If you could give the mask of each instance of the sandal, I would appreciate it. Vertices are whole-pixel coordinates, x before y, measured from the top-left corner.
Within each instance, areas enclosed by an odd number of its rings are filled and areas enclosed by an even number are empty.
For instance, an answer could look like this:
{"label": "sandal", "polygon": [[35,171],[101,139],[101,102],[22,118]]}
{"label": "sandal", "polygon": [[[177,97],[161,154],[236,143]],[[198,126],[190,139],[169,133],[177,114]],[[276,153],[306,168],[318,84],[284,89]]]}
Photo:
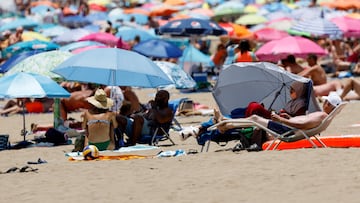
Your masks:
{"label": "sandal", "polygon": [[20,168],[16,167],[11,167],[13,168],[9,168],[6,172],[0,172],[0,174],[3,174],[15,172]]}
{"label": "sandal", "polygon": [[33,168],[29,166],[26,166],[22,167],[19,171],[20,173],[29,172],[36,172],[39,170],[37,168]]}
{"label": "sandal", "polygon": [[27,164],[40,164],[47,163],[47,161],[46,160],[42,160],[40,157],[36,162],[28,161]]}

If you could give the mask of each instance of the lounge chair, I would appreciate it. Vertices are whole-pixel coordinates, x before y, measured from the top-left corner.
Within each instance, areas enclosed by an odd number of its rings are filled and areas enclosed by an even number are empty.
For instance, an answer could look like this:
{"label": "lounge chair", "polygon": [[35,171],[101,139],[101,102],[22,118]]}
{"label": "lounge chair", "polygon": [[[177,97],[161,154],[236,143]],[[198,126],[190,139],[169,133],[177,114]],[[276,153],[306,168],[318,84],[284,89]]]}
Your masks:
{"label": "lounge chair", "polygon": [[314,148],[317,148],[317,145],[309,137],[313,137],[320,143],[322,147],[327,147],[317,136],[328,127],[335,116],[346,106],[347,102],[344,102],[339,105],[322,121],[320,125],[314,128],[306,130],[303,130],[287,126],[293,130],[291,130],[283,134],[279,134],[256,122],[245,118],[235,119],[230,119],[222,121],[208,128],[208,130],[216,130],[217,126],[221,125],[225,123],[232,123],[240,128],[243,127],[255,126],[264,130],[268,133],[273,135],[275,138],[268,146],[265,150],[269,150],[274,144],[278,139],[280,141],[274,146],[273,150],[275,150],[281,142],[294,142],[299,140],[306,139],[311,143]]}

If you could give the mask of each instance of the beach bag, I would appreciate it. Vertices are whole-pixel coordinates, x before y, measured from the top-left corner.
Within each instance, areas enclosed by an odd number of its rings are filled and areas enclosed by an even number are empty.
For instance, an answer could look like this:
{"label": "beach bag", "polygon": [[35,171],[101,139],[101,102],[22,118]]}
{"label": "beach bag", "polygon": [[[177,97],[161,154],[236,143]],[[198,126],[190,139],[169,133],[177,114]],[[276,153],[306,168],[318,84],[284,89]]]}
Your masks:
{"label": "beach bag", "polygon": [[193,100],[187,99],[185,99],[180,102],[178,110],[178,114],[185,114],[191,112],[195,111],[194,110],[194,104]]}
{"label": "beach bag", "polygon": [[5,134],[1,134],[3,135],[0,135],[0,151],[2,150],[9,149],[10,144],[9,141],[9,135]]}
{"label": "beach bag", "polygon": [[73,148],[72,152],[82,152],[85,146],[85,135],[78,135],[75,140],[74,146],[74,150]]}
{"label": "beach bag", "polygon": [[67,142],[67,137],[65,133],[61,132],[58,130],[54,128],[50,128],[45,132],[46,142],[54,143],[52,144],[57,145],[66,144]]}

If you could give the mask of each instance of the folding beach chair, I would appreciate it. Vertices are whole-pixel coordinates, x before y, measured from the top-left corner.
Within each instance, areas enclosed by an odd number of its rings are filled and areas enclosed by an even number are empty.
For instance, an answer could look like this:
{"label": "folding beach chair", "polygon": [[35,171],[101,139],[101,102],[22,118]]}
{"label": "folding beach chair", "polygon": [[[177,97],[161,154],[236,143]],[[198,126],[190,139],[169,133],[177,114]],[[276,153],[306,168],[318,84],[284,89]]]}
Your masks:
{"label": "folding beach chair", "polygon": [[279,134],[256,122],[245,118],[235,119],[231,119],[222,121],[208,128],[208,130],[214,130],[220,125],[227,123],[232,123],[240,128],[243,127],[255,126],[261,129],[266,131],[267,133],[271,134],[276,138],[272,142],[265,150],[269,150],[274,144],[278,140],[280,141],[274,146],[273,150],[275,150],[281,142],[294,142],[299,140],[306,139],[311,143],[314,148],[317,148],[317,145],[309,137],[314,137],[323,147],[327,147],[317,136],[328,127],[335,116],[346,106],[347,102],[344,102],[339,105],[322,121],[320,125],[312,129],[304,130],[299,129],[288,126],[291,130],[283,134]]}
{"label": "folding beach chair", "polygon": [[175,143],[170,137],[169,132],[171,125],[171,121],[170,123],[166,123],[162,124],[158,123],[154,123],[150,124],[151,129],[152,133],[149,135],[142,135],[142,136],[139,142],[144,144],[148,144],[154,146],[158,146],[160,141],[162,141],[169,140],[171,143],[171,145],[175,145]]}

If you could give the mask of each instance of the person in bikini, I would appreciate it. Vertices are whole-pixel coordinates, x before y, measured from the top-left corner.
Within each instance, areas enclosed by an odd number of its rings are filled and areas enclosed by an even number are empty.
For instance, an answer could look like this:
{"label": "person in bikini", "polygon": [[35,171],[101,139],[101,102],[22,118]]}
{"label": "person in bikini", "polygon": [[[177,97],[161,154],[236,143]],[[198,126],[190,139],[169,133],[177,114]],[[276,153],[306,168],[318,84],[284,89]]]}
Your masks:
{"label": "person in bikini", "polygon": [[114,130],[118,125],[116,119],[116,113],[108,111],[113,105],[113,101],[108,97],[103,89],[99,89],[95,91],[95,95],[88,98],[86,100],[91,106],[91,108],[84,112],[82,116],[83,120],[83,129],[85,129],[86,136],[85,137],[85,141],[84,145],[95,145],[100,151],[105,150],[111,150],[115,149],[115,145]]}

